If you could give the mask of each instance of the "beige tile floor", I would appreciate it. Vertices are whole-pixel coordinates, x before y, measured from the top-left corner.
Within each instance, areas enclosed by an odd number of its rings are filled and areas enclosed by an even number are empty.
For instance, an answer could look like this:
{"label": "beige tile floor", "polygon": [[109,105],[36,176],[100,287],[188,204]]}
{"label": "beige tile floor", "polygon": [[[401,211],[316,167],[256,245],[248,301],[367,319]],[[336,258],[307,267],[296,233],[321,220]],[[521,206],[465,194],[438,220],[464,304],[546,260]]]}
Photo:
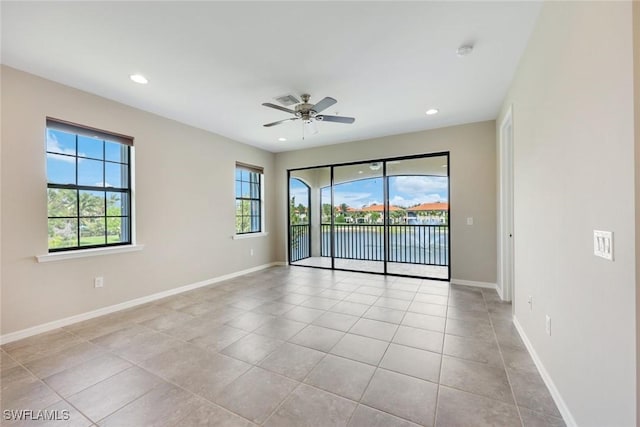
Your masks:
{"label": "beige tile floor", "polygon": [[500,302],[495,292],[450,285],[444,282],[295,267],[276,267],[1,346],[1,410],[68,411],[69,421],[17,423],[3,420],[3,425],[99,426],[364,426],[563,426],[561,416],[510,320],[511,306]]}

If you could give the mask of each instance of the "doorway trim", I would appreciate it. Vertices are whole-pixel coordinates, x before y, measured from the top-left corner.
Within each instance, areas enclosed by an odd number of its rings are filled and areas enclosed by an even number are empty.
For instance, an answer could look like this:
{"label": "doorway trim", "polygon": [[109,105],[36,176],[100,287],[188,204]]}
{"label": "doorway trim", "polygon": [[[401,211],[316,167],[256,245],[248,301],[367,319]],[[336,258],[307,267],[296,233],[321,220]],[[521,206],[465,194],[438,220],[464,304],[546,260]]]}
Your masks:
{"label": "doorway trim", "polygon": [[515,283],[514,266],[514,175],[513,106],[511,105],[507,111],[500,125],[499,134],[499,184],[498,194],[499,198],[498,215],[498,270],[497,291],[502,300],[509,301],[513,299]]}

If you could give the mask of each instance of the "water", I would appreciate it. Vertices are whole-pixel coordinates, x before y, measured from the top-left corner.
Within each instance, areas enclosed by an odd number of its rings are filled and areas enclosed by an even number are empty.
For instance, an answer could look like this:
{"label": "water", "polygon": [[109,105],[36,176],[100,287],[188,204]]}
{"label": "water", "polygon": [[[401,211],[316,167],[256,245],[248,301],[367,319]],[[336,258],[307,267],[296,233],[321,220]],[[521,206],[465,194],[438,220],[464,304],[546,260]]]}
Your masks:
{"label": "water", "polygon": [[[445,231],[433,233],[390,233],[389,261],[411,263],[435,265],[448,265],[448,233]],[[384,261],[384,235],[380,232],[352,230],[348,232],[335,232],[335,258],[341,258],[378,261]],[[331,233],[326,231],[322,233],[322,256],[330,256],[331,238]]]}

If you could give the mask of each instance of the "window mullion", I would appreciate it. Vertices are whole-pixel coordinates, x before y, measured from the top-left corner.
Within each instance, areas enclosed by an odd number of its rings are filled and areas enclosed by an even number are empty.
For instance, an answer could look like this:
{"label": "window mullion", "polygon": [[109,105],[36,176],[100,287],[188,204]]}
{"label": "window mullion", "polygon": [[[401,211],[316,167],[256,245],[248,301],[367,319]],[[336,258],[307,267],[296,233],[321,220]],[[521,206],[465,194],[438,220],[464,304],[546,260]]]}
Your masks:
{"label": "window mullion", "polygon": [[[77,208],[76,213],[77,217],[76,224],[77,242],[76,247],[80,247],[80,241],[81,237],[80,235],[81,231],[80,226],[80,199],[79,190],[76,190],[76,200]],[[75,183],[76,187],[78,186],[79,170],[78,145],[78,135],[75,135],[75,149],[76,147],[75,154],[76,152],[75,162],[76,166],[75,171]]]}
{"label": "window mullion", "polygon": [[103,192],[104,196],[103,207],[104,205],[104,219],[103,217],[104,225],[104,244],[107,245],[108,243],[107,219],[107,211],[106,180],[106,144],[104,140],[102,142],[103,159],[102,157],[102,173],[103,177],[102,182],[104,188]]}

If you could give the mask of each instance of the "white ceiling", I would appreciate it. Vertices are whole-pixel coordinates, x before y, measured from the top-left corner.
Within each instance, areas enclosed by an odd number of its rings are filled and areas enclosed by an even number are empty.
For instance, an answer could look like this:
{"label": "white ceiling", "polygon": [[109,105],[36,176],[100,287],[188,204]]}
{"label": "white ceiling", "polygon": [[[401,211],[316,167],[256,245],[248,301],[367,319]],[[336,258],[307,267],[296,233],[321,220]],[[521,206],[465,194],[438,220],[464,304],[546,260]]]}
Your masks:
{"label": "white ceiling", "polygon": [[[270,2],[2,2],[2,63],[74,87],[275,152],[422,130],[495,118],[535,22],[541,2]],[[287,113],[260,106],[280,95],[310,93],[312,104],[329,95],[339,102],[323,113],[357,117],[355,124],[318,123],[319,134],[302,137],[302,123],[297,121],[266,129],[262,124],[290,117]],[[455,51],[464,42],[476,45],[472,55],[458,58]],[[129,81],[128,75],[141,72],[150,80],[146,87]],[[432,107],[440,109],[440,115],[426,116],[425,111]]]}

